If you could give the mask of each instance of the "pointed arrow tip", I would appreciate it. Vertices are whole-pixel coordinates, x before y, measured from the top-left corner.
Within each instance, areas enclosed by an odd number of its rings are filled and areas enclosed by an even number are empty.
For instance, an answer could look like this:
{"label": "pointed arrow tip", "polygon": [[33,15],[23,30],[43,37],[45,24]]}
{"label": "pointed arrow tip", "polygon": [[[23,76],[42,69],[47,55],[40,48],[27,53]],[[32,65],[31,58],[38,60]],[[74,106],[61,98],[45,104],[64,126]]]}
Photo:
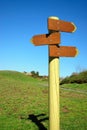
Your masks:
{"label": "pointed arrow tip", "polygon": [[30,41],[33,45],[34,43],[33,42],[33,38],[31,38]]}
{"label": "pointed arrow tip", "polygon": [[77,28],[75,24],[72,22],[71,22],[74,27],[74,30],[71,32],[75,32]]}
{"label": "pointed arrow tip", "polygon": [[75,55],[76,57],[79,53],[79,51],[76,47],[76,55]]}

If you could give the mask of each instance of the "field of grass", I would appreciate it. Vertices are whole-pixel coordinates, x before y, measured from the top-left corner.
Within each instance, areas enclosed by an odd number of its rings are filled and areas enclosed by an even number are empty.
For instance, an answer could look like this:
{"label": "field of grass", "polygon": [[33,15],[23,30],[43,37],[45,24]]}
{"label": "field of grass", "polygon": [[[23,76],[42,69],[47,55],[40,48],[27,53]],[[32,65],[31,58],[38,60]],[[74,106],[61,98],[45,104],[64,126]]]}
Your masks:
{"label": "field of grass", "polygon": [[61,86],[60,97],[61,104],[60,102],[61,108],[61,113],[60,111],[61,121],[61,130],[86,130],[87,128],[87,121],[86,123],[87,117],[87,84],[63,84],[65,85]]}
{"label": "field of grass", "polygon": [[[37,78],[33,78],[25,75],[21,73],[14,71],[0,71],[0,130],[48,130],[48,85],[47,81],[43,81],[43,80]],[[61,130],[86,130],[87,128],[87,84],[80,84],[82,85],[74,84],[64,84],[60,86],[60,124]]]}

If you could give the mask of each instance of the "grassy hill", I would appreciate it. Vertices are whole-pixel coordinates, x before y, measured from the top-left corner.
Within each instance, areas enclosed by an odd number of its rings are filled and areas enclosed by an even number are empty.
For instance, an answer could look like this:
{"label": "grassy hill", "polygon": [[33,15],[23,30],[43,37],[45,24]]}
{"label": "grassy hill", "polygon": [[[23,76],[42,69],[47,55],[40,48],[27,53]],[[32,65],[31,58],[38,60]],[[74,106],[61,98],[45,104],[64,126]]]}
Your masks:
{"label": "grassy hill", "polygon": [[[40,79],[27,76],[22,73],[14,71],[0,71],[0,129],[3,130],[48,130],[48,85],[47,81],[44,81]],[[81,85],[75,84],[65,84],[60,86],[60,122],[61,130],[86,130],[87,128],[87,92],[87,84],[79,84]]]}

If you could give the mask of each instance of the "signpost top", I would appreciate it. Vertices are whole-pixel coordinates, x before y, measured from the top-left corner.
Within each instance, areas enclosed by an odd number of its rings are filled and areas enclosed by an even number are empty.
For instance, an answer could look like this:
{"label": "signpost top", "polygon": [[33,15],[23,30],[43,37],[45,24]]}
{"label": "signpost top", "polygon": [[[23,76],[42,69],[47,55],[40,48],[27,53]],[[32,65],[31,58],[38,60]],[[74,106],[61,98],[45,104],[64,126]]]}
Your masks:
{"label": "signpost top", "polygon": [[50,51],[49,56],[52,57],[75,57],[78,53],[78,52],[77,48],[69,46],[70,47],[65,46],[67,47],[63,46],[59,46],[60,42],[61,44],[60,37],[60,32],[68,32],[70,33],[75,32],[76,28],[77,27],[73,24],[75,23],[70,22],[62,21],[64,20],[59,20],[59,18],[57,17],[52,16],[48,18],[48,27],[49,33],[47,34],[34,35],[31,40],[32,43],[36,46],[45,45],[49,45],[49,49]]}

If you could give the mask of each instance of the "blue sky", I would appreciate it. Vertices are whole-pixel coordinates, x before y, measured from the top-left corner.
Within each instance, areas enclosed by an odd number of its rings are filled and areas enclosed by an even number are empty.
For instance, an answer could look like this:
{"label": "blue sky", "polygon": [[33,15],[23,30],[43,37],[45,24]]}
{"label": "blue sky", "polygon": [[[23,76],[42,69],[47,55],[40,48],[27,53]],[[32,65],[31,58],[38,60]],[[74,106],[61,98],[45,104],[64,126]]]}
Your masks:
{"label": "blue sky", "polygon": [[68,58],[64,57],[65,58],[60,58],[60,76],[62,77],[67,76],[73,73],[74,72],[78,72],[87,69],[87,57],[86,59],[87,53],[87,4],[86,0],[34,0],[0,0],[0,70],[14,70],[22,72],[25,71],[29,72],[33,70],[38,71],[39,71],[40,75],[47,75],[48,73],[48,46],[39,46],[35,47],[31,42],[30,44],[30,40],[34,35],[39,34],[44,34],[48,33],[47,24],[47,18],[50,16],[56,16],[60,18],[62,20],[73,22],[77,27],[77,28],[76,32],[72,33],[66,33],[62,32],[61,35],[61,44],[59,45],[70,46],[75,46],[77,47],[79,51],[79,55],[76,57],[72,58]]}

